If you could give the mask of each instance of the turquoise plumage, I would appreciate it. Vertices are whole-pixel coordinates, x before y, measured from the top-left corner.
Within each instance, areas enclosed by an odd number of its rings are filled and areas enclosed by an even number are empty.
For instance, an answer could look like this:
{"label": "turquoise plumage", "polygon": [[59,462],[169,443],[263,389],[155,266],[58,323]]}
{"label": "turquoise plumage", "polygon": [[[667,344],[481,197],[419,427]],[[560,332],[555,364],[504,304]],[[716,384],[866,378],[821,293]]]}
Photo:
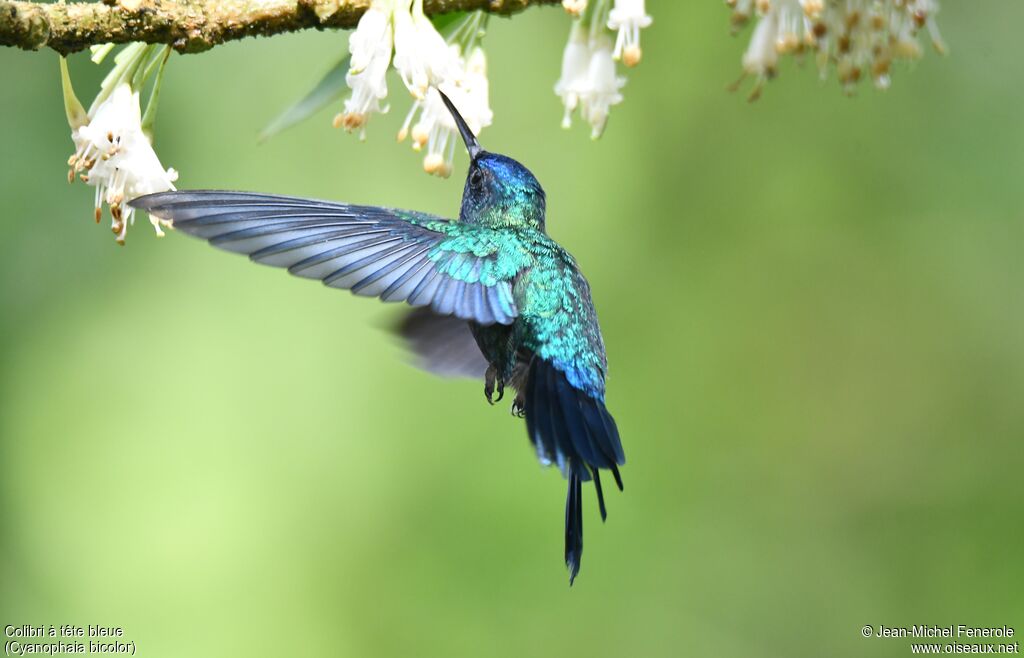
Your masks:
{"label": "turquoise plumage", "polygon": [[207,240],[219,248],[247,254],[256,262],[287,268],[294,275],[322,280],[326,285],[389,301],[403,301],[415,307],[400,329],[427,368],[445,374],[484,375],[486,399],[502,398],[506,384],[517,390],[512,413],[525,417],[528,433],[542,462],[557,464],[569,481],[565,528],[565,557],[572,583],[579,569],[582,552],[582,482],[594,481],[602,519],[607,516],[599,471],[609,469],[622,489],[618,467],[625,462],[617,427],[605,404],[606,354],[589,287],[571,255],[545,234],[545,193],[529,169],[508,157],[484,151],[446,98],[472,158],[457,222],[418,212],[242,192],[186,191],[161,193],[137,198],[131,204],[172,222],[178,230]]}

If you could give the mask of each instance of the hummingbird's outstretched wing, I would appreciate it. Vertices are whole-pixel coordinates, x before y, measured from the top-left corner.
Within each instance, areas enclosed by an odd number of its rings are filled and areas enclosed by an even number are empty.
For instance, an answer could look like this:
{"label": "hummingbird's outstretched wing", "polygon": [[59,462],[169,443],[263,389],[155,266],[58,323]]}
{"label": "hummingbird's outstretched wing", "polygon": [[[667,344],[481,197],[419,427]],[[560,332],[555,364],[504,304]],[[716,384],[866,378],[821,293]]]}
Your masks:
{"label": "hummingbird's outstretched wing", "polygon": [[504,263],[502,252],[486,230],[418,212],[253,193],[218,191],[174,191],[142,196],[129,203],[159,218],[171,220],[176,230],[205,239],[218,248],[248,255],[255,262],[286,268],[293,275],[322,280],[327,286],[348,289],[359,295],[379,297],[385,301],[405,301],[414,306],[428,306],[439,315],[452,315],[484,325],[512,323],[518,313],[512,292],[515,264]]}

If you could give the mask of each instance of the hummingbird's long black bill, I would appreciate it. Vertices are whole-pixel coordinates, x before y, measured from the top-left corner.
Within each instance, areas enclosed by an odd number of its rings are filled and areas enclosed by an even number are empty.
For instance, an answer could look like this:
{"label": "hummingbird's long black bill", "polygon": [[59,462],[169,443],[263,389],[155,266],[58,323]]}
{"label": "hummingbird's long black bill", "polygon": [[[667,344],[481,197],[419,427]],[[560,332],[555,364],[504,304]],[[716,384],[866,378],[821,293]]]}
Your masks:
{"label": "hummingbird's long black bill", "polygon": [[458,129],[464,141],[471,158],[475,159],[479,153],[483,150],[476,138],[459,112],[450,99],[438,88],[438,92],[446,106],[452,115]]}

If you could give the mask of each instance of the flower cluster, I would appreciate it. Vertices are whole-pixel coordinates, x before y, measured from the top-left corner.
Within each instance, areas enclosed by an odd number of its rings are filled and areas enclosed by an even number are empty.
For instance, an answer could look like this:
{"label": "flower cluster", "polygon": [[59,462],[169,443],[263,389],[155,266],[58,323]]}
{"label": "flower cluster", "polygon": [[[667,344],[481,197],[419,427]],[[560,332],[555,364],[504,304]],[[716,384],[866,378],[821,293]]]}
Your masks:
{"label": "flower cluster", "polygon": [[846,0],[839,2],[820,0],[725,0],[733,8],[732,21],[735,29],[742,27],[756,14],[757,20],[749,45],[742,59],[743,77],[753,76],[756,80],[750,100],[759,97],[764,83],[776,74],[780,56],[790,54],[798,56],[813,51],[823,78],[833,66],[844,90],[849,94],[865,76],[870,76],[877,88],[884,89],[891,85],[890,73],[893,61],[918,59],[923,53],[918,41],[918,33],[925,28],[935,49],[941,53],[946,51],[934,18],[938,10],[937,0]]}
{"label": "flower cluster", "polygon": [[441,99],[438,89],[444,92],[459,109],[473,133],[478,135],[483,127],[491,123],[493,115],[488,106],[489,85],[486,73],[486,59],[482,48],[475,46],[466,61],[458,60],[463,72],[460,85],[447,80],[428,89],[423,99],[417,99],[410,110],[398,135],[399,142],[411,135],[414,151],[422,151],[425,147],[424,170],[428,173],[444,177],[450,176],[456,144],[461,143],[454,120]]}
{"label": "flower cluster", "polygon": [[[173,183],[177,177],[175,169],[164,169],[152,146],[141,111],[139,92],[132,89],[131,79],[145,81],[143,65],[152,53],[149,46],[133,44],[124,50],[115,68],[107,79],[89,112],[85,113],[73,92],[67,72],[66,63],[62,61],[66,109],[76,150],[69,160],[68,182],[73,182],[76,177],[95,188],[95,220],[100,221],[104,202],[109,207],[112,219],[112,229],[119,244],[124,244],[128,227],[133,221],[134,208],[125,204],[138,196],[175,189]],[[158,237],[164,235],[161,225],[170,226],[165,221],[150,217]],[[149,109],[156,109],[151,95],[147,116],[152,119]]]}
{"label": "flower cluster", "polygon": [[[602,135],[611,107],[622,101],[621,89],[627,80],[616,71],[616,60],[629,67],[637,66],[642,56],[639,38],[640,29],[650,26],[652,19],[646,14],[644,0],[613,0],[593,0],[589,3],[576,0],[565,0],[562,5],[575,17],[563,55],[561,76],[554,89],[564,105],[563,127],[570,128],[572,115],[578,108],[581,116],[591,127],[591,136],[596,139]],[[612,41],[612,32],[617,32],[617,37]]]}
{"label": "flower cluster", "polygon": [[385,113],[389,107],[381,104],[387,96],[386,74],[392,63],[412,97],[413,103],[398,137],[400,141],[411,134],[413,150],[425,152],[423,163],[426,172],[445,177],[451,174],[457,129],[436,91],[440,88],[452,99],[471,128],[477,133],[491,124],[493,117],[489,104],[489,86],[486,74],[486,57],[478,42],[487,16],[479,12],[472,13],[458,24],[446,40],[423,12],[423,0],[374,0],[349,39],[351,57],[346,82],[353,92],[345,102],[344,111],[335,117],[334,126],[343,126],[350,132],[358,129],[362,138],[371,113]]}

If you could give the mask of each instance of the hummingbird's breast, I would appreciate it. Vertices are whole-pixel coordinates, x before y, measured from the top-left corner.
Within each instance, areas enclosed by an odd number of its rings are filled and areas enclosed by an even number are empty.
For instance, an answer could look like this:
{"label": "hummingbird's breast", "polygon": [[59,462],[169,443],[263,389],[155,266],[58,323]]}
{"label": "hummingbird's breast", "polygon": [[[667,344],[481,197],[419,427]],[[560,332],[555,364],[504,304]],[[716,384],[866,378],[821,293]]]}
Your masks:
{"label": "hummingbird's breast", "polygon": [[551,361],[566,374],[574,385],[599,399],[603,398],[604,380],[607,364],[604,344],[588,283],[569,254],[544,235],[536,244],[534,264],[520,275],[516,281],[513,294],[520,313],[517,321],[522,323],[522,344],[541,358]]}

